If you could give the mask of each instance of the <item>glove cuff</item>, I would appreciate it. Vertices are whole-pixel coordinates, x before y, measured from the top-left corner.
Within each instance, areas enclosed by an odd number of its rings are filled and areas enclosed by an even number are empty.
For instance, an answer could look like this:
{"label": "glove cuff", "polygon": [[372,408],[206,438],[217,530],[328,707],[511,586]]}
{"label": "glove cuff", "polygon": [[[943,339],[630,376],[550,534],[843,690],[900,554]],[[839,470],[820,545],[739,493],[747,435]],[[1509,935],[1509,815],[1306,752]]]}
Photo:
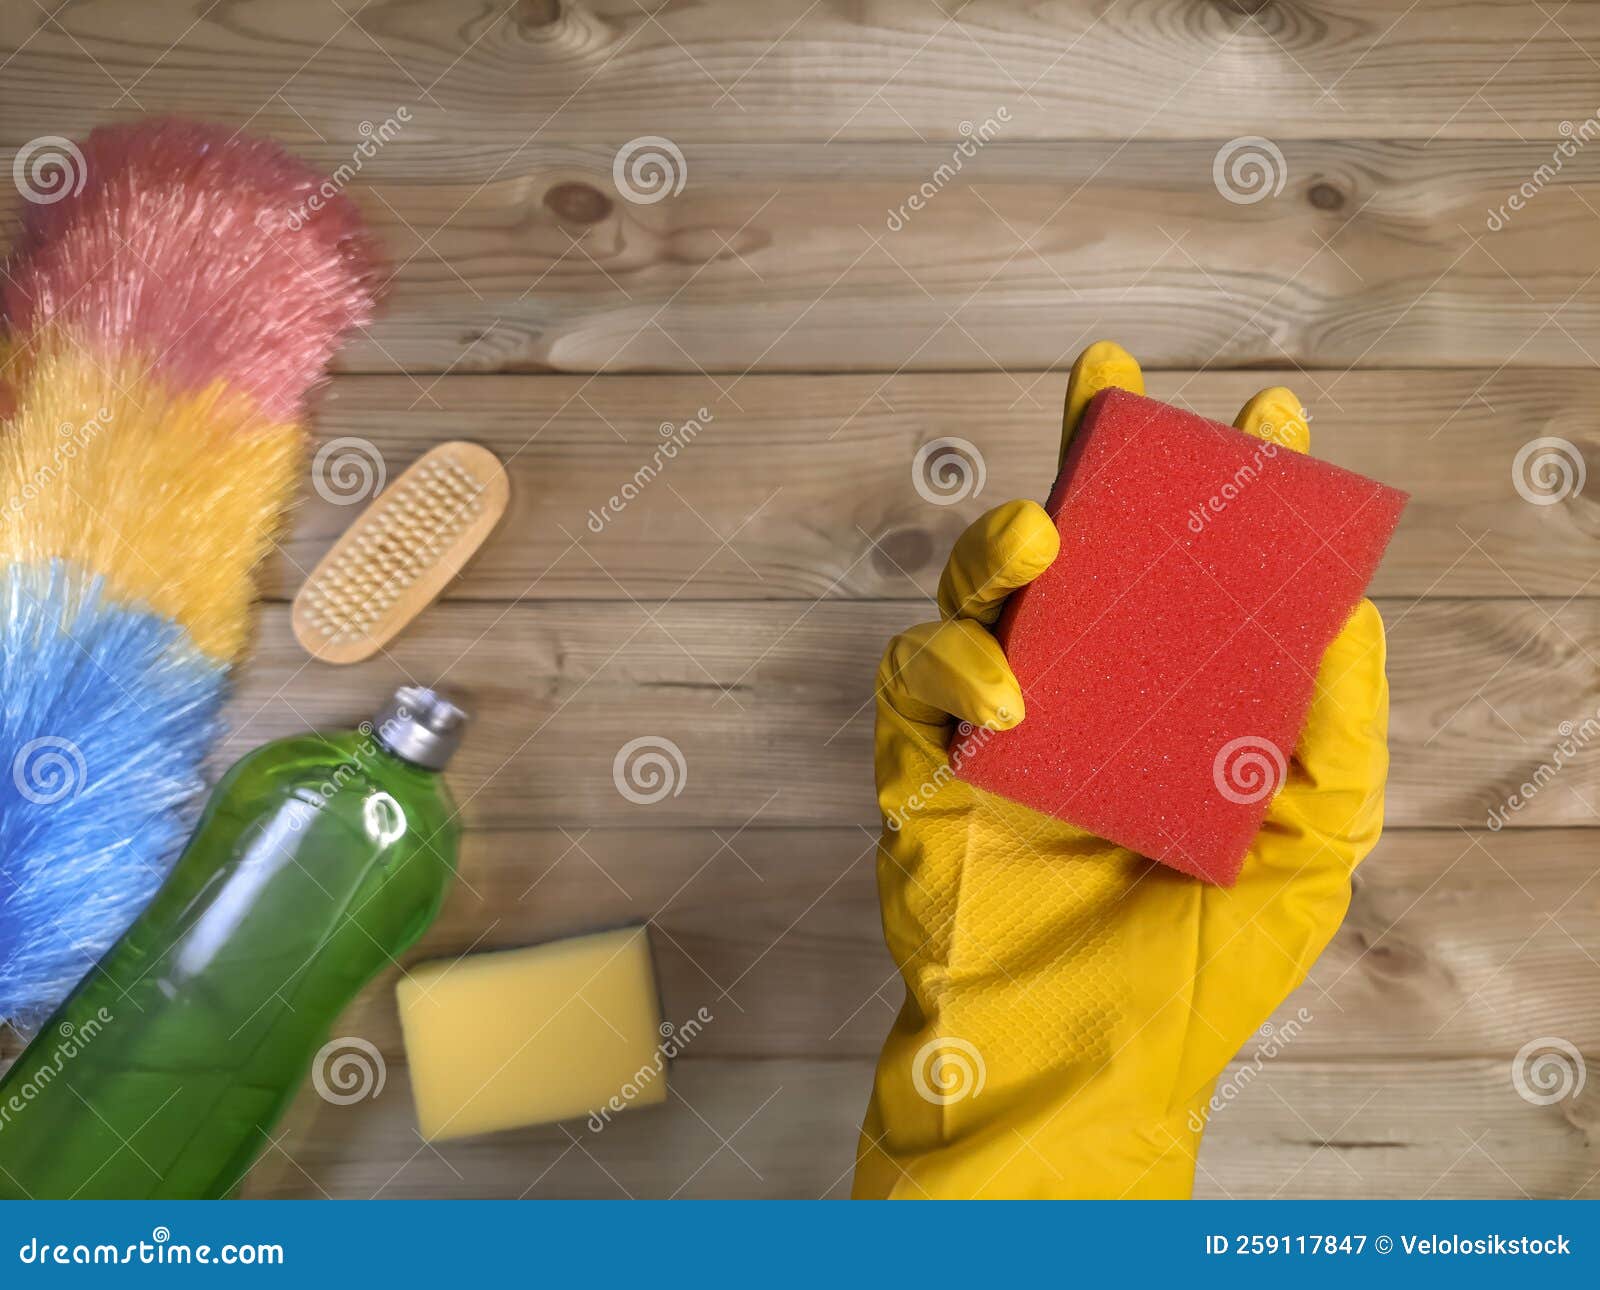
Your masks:
{"label": "glove cuff", "polygon": [[875,1097],[860,1141],[853,1192],[855,1198],[942,1199],[1188,1199],[1192,1194],[1198,1152],[1205,1124],[1203,1112],[1210,1092],[1209,1086],[1189,1104],[1160,1119],[1133,1122],[1100,1121],[1088,1126],[1040,1107],[1038,1116],[1016,1115],[989,1122],[981,1130],[940,1141],[909,1145],[884,1132],[878,1101]]}

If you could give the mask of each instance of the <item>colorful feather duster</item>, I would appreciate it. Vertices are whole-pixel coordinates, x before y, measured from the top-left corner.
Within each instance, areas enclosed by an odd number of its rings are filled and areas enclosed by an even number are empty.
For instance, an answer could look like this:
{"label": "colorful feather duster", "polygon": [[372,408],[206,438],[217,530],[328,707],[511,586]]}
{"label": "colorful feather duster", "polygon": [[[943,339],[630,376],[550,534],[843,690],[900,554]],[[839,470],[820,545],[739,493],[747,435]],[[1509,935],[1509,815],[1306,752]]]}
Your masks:
{"label": "colorful feather duster", "polygon": [[375,262],[355,208],[312,171],[269,142],[194,123],[166,121],[97,130],[65,160],[67,188],[22,208],[22,228],[0,289],[8,331],[0,379],[0,693],[0,1021],[35,1025],[94,964],[156,891],[187,832],[230,669],[248,644],[254,568],[270,548],[304,456],[306,400],[345,333],[371,317]]}

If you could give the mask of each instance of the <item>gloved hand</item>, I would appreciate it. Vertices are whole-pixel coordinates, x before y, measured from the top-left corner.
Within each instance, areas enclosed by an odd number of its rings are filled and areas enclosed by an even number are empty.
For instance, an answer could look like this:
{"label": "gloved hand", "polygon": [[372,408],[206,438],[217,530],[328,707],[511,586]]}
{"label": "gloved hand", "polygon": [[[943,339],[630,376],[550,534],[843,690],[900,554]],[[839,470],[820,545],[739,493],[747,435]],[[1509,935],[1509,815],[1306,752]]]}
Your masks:
{"label": "gloved hand", "polygon": [[[938,588],[939,618],[893,638],[878,670],[875,751],[879,802],[887,824],[879,847],[878,878],[886,938],[907,986],[906,999],[880,1057],[859,1148],[854,1194],[859,1197],[1187,1197],[1209,1097],[1225,1065],[1304,976],[1347,912],[1352,872],[1379,839],[1387,761],[1387,692],[1383,627],[1373,604],[1363,601],[1323,658],[1305,731],[1235,887],[1224,889],[1198,882],[1068,825],[953,779],[945,757],[954,721],[1005,728],[1025,719],[1022,694],[990,629],[1008,593],[1037,577],[1057,556],[1058,535],[1041,506],[1017,500],[980,517],[957,541]],[[1125,350],[1103,341],[1080,355],[1068,386],[1064,444],[1093,393],[1109,384],[1143,393],[1142,374]],[[1281,388],[1258,393],[1238,416],[1239,428],[1305,452],[1310,435],[1297,399]]]}

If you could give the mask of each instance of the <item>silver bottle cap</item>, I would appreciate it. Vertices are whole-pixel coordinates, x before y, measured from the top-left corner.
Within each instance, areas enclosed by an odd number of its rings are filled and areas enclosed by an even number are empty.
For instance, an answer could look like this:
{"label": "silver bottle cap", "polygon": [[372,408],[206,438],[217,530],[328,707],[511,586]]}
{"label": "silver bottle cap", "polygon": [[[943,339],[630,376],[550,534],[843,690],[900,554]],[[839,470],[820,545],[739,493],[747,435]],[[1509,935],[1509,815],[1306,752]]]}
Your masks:
{"label": "silver bottle cap", "polygon": [[434,690],[422,687],[406,686],[399,688],[373,721],[373,730],[379,742],[400,758],[427,769],[443,770],[458,746],[469,715],[464,710]]}

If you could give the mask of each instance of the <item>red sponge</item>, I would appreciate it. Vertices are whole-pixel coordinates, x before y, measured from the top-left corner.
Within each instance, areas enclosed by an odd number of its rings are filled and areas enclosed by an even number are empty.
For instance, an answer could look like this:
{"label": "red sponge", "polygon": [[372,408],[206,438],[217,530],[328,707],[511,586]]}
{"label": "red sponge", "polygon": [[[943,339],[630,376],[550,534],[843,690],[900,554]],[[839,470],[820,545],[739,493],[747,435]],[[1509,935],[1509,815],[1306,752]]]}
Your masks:
{"label": "red sponge", "polygon": [[1021,725],[951,749],[958,776],[1212,883],[1232,885],[1287,765],[1312,700],[1319,660],[1369,583],[1407,499],[1405,493],[1160,402],[1109,388],[1090,401],[1047,505],[1061,536],[1061,555],[1045,574],[1010,598],[996,631],[1023,692],[1026,714]]}

